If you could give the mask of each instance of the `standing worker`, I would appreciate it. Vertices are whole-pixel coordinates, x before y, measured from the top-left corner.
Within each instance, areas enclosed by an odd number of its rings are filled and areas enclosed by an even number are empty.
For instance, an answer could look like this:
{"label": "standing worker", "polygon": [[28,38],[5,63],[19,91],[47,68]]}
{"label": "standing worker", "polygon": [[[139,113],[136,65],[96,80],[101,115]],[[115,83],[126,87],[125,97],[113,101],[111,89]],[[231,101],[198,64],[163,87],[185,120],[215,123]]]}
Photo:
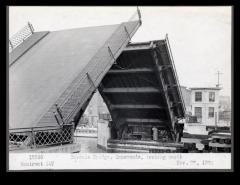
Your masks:
{"label": "standing worker", "polygon": [[152,128],[153,132],[153,140],[156,141],[158,140],[158,129],[155,127]]}

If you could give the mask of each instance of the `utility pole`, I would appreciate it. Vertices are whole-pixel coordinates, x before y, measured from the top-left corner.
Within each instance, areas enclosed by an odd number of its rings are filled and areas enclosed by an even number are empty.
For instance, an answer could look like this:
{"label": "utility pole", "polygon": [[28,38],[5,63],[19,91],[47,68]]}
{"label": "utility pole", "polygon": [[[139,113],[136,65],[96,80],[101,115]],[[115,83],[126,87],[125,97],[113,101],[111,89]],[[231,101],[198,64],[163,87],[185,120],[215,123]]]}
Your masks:
{"label": "utility pole", "polygon": [[218,82],[216,86],[216,87],[220,87],[219,78],[221,74],[224,74],[219,71],[216,73],[218,76]]}

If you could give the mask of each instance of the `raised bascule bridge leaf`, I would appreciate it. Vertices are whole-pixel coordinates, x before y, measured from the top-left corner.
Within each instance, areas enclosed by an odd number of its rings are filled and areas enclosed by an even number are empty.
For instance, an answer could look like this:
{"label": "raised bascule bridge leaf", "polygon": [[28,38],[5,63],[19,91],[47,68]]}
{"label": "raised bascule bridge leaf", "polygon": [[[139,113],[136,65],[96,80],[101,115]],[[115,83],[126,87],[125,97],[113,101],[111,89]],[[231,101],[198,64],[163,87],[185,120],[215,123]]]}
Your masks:
{"label": "raised bascule bridge leaf", "polygon": [[171,135],[176,127],[177,119],[184,117],[184,111],[185,111],[177,77],[170,51],[169,44],[167,39],[140,43],[129,43],[132,37],[141,25],[141,19],[125,22],[120,24],[72,29],[56,31],[35,32],[27,38],[21,44],[11,51],[9,58],[9,128],[27,130],[30,128],[46,128],[57,127],[60,125],[74,123],[75,128],[80,119],[95,91],[98,89],[106,103],[110,112],[115,128],[120,128],[122,124],[135,125],[143,125],[146,127],[163,127],[167,129]]}

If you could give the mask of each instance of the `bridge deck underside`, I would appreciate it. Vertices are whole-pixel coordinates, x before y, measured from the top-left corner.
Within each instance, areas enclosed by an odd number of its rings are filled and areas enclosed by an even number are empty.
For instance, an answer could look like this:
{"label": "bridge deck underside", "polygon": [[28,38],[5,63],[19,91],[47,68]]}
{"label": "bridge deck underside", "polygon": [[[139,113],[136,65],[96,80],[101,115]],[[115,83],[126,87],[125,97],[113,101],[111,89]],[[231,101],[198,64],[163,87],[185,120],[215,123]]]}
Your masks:
{"label": "bridge deck underside", "polygon": [[174,120],[184,117],[184,108],[182,102],[181,96],[178,90],[179,86],[176,79],[176,75],[173,66],[173,64],[168,54],[167,46],[165,40],[143,43],[129,44],[128,46],[119,57],[116,62],[111,68],[100,84],[99,90],[105,101],[111,114],[113,122],[116,128],[120,128],[123,124],[147,127],[160,127],[168,130],[172,130],[175,124]]}

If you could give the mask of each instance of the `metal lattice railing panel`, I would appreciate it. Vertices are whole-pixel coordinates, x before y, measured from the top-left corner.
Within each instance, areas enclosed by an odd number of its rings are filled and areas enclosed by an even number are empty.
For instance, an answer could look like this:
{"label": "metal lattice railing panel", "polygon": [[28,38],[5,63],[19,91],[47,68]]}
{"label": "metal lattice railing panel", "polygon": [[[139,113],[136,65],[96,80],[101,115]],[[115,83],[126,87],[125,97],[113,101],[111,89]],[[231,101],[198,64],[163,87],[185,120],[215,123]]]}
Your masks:
{"label": "metal lattice railing panel", "polygon": [[23,148],[27,147],[28,143],[29,143],[28,139],[30,135],[30,134],[29,130],[28,132],[20,132],[14,133],[16,132],[12,133],[9,133],[9,146],[12,148],[21,147],[21,148],[25,147]]}
{"label": "metal lattice railing panel", "polygon": [[11,51],[16,48],[18,46],[25,40],[30,36],[32,35],[34,31],[33,27],[31,23],[28,23],[27,25],[22,28],[22,29],[12,36],[9,40],[9,52],[13,52]]}
{"label": "metal lattice railing panel", "polygon": [[[114,61],[120,54],[122,50],[128,43],[133,35],[141,24],[139,18],[139,14],[137,11],[132,18],[128,21],[121,24],[119,26],[112,34],[109,38],[100,49],[96,53],[85,67],[81,73],[76,77],[68,87],[47,111],[43,113],[35,120],[38,125],[49,125],[48,123],[52,124],[70,123],[73,119],[77,112],[91,96],[95,91],[104,75],[105,75],[112,65]],[[56,109],[55,104],[57,104],[61,110],[62,114],[61,119],[59,119],[59,116],[56,116]],[[111,53],[109,50],[110,47]]]}
{"label": "metal lattice railing panel", "polygon": [[[117,57],[119,51],[123,44],[128,44],[123,42],[126,42],[129,38],[124,28],[126,25],[130,31],[131,30],[130,34],[132,35],[134,31],[134,28],[139,24],[137,21],[133,21],[135,22],[121,24],[117,31],[113,33],[111,37],[100,50],[97,54],[102,57],[97,57],[93,59],[90,63],[90,66],[88,71],[89,77],[89,78],[86,76],[82,78],[77,82],[75,87],[77,87],[69,97],[66,102],[61,105],[61,107],[64,111],[64,105],[68,102],[72,102],[70,101],[73,100],[72,104],[74,108],[79,103],[81,104],[84,98],[83,97],[87,94],[92,94],[89,92],[93,91],[100,82],[102,77],[104,76],[105,71],[106,71],[111,67],[112,63],[113,57]],[[111,38],[116,38],[121,40],[122,44],[120,47],[118,42],[116,40]],[[109,47],[110,47],[112,51],[114,56],[111,56],[109,52]],[[93,84],[89,88],[89,83]],[[69,111],[66,115],[70,116]],[[72,99],[77,99],[79,100],[77,101],[76,101]],[[68,120],[68,116],[66,120],[67,122]]]}
{"label": "metal lattice railing panel", "polygon": [[35,148],[50,146],[63,145],[61,144],[73,143],[74,139],[74,125],[72,124],[68,124],[66,125],[62,125],[58,127],[52,127],[54,128],[48,127],[42,127],[40,128],[36,127],[24,129],[22,132],[23,129],[10,129],[9,136],[9,149],[12,150],[18,149]]}
{"label": "metal lattice railing panel", "polygon": [[[62,111],[65,123],[69,123],[76,110],[84,104],[84,103],[91,95],[96,89],[104,75],[109,70],[112,65],[114,61],[120,54],[121,49],[126,45],[137,29],[139,27],[140,23],[139,17],[135,15],[132,19],[127,22],[122,23],[110,37],[95,55],[91,60],[84,70],[88,73],[80,73],[75,79],[69,86],[56,102],[59,106]],[[47,115],[52,114],[52,121],[54,119],[54,115],[52,113],[56,110],[54,104],[48,111],[48,112],[40,118],[39,123],[47,122],[48,118]]]}

